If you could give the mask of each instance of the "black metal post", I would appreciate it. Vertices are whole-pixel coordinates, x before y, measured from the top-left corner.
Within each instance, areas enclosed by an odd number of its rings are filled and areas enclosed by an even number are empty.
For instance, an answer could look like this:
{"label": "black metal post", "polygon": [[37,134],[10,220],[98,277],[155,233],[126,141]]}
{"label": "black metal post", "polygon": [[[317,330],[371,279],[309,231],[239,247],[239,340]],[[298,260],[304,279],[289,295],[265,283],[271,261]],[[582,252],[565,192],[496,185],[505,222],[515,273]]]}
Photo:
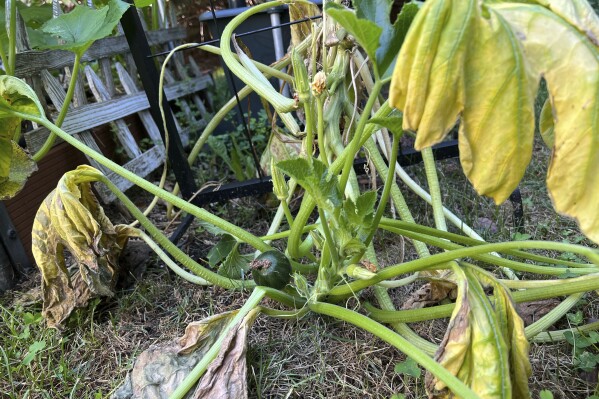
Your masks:
{"label": "black metal post", "polygon": [[0,202],[0,292],[5,290],[11,288],[15,281],[15,274],[18,273],[23,275],[32,269],[32,265],[22,244],[17,234],[17,232],[9,216],[6,208],[3,202]]}
{"label": "black metal post", "polygon": [[[136,9],[133,5],[124,14],[121,19],[123,29],[150,105],[150,112],[160,132],[163,141],[165,141],[165,135],[159,103],[159,75],[154,63],[153,59],[149,58],[151,51]],[[197,187],[183,148],[171,109],[167,101],[164,101],[162,105],[164,111],[166,127],[169,133],[168,159],[171,165],[177,181],[180,187],[183,198],[188,199],[195,193]],[[167,97],[163,93],[163,98]]]}

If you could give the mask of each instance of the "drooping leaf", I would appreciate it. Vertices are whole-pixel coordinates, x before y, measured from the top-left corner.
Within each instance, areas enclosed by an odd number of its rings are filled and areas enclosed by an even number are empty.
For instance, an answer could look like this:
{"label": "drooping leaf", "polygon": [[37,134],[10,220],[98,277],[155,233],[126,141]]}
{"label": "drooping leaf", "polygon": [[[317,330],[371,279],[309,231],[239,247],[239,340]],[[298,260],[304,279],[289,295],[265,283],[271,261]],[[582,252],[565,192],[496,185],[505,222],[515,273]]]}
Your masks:
{"label": "drooping leaf", "polygon": [[[125,381],[110,398],[115,399],[142,399],[149,398],[168,399],[199,361],[203,358],[225,329],[238,311],[232,311],[208,317],[202,320],[189,324],[186,328],[184,336],[177,340],[160,345],[152,346],[141,354],[135,362],[133,369],[127,376]],[[253,310],[237,325],[232,327],[223,342],[219,353],[195,387],[190,390],[186,398],[198,399],[203,398],[240,399],[247,398],[247,390],[246,341],[248,332],[259,312]]]}
{"label": "drooping leaf", "polygon": [[[10,140],[6,140],[0,137],[0,200],[6,200],[15,196],[24,186],[30,175],[37,170],[37,165],[31,158],[31,156],[16,143]],[[3,119],[0,123],[7,120]],[[5,169],[8,165],[8,171]]]}
{"label": "drooping leaf", "polygon": [[550,99],[547,99],[543,105],[539,119],[539,128],[540,134],[544,142],[549,148],[553,148],[555,140],[554,133],[554,119]]}
{"label": "drooping leaf", "polygon": [[[290,22],[300,20],[321,14],[320,10],[317,5],[310,3],[308,4],[304,3],[294,2],[289,4],[289,16]],[[311,34],[312,28],[312,21],[305,21],[303,22],[294,24],[290,26],[291,34],[291,38],[293,47],[299,45],[305,38]]]}
{"label": "drooping leaf", "polygon": [[325,165],[320,161],[316,159],[310,161],[304,158],[297,158],[286,160],[279,162],[276,166],[286,174],[295,179],[316,201],[318,206],[328,211],[334,210],[333,208],[341,206],[341,194],[338,188],[338,181],[337,176],[331,176]]}
{"label": "drooping leaf", "polygon": [[[56,189],[47,196],[37,212],[32,231],[32,253],[42,274],[43,313],[49,327],[59,327],[76,307],[84,307],[89,299],[99,296],[112,296],[118,275],[118,256],[125,245],[128,237],[135,234],[131,229],[124,225],[113,226],[105,214],[91,190],[91,182],[97,180],[100,172],[91,167],[84,165],[78,167],[75,171],[67,172],[61,179]],[[65,249],[69,251],[77,266],[74,273],[68,272],[64,254]]]}
{"label": "drooping leaf", "polygon": [[[554,115],[554,150],[547,178],[547,184],[556,210],[577,220],[583,232],[593,241],[599,242],[599,214],[596,207],[599,202],[599,121],[599,48],[576,29],[545,8],[535,5],[503,3],[491,6],[507,20],[519,38],[527,38],[521,41],[532,69],[539,75],[543,75],[546,81]],[[548,31],[553,33],[547,36]]]}
{"label": "drooping leaf", "polygon": [[415,147],[421,149],[432,145],[441,140],[456,123],[458,116],[464,105],[463,70],[477,6],[477,2],[473,0],[427,1],[417,14],[407,35],[405,42],[400,51],[394,72],[390,90],[390,104],[403,111],[403,129],[417,132]]}
{"label": "drooping leaf", "polygon": [[[93,10],[85,5],[78,5],[70,12],[59,16],[48,21],[42,26],[41,30],[52,37],[44,44],[38,47],[40,48],[69,50],[81,55],[89,48],[94,41],[110,35],[120,20],[121,17],[130,5],[120,0],[110,0],[107,6]],[[60,43],[55,40],[60,38]]]}
{"label": "drooping leaf", "polygon": [[350,33],[362,47],[365,51],[370,59],[376,62],[376,52],[379,46],[379,39],[382,33],[382,29],[374,22],[363,18],[359,18],[355,11],[346,8],[333,2],[326,2],[325,11]]}
{"label": "drooping leaf", "polygon": [[[528,359],[528,344],[524,332],[524,326],[514,307],[507,290],[485,271],[472,266],[454,267],[454,278],[458,288],[458,298],[446,334],[434,358],[447,369],[465,383],[479,396],[485,398],[529,398],[528,381],[531,371]],[[453,396],[447,386],[431,373],[427,373],[425,381],[430,398],[449,398]],[[494,294],[494,302],[486,295],[484,287],[492,287]]]}
{"label": "drooping leaf", "polygon": [[534,134],[534,100],[538,86],[537,79],[524,57],[519,41],[504,18],[491,10],[489,19],[478,15],[473,24],[468,56],[465,62],[465,102],[459,134],[460,159],[464,172],[479,194],[491,197],[498,203],[505,201],[518,185],[531,158]]}
{"label": "drooping leaf", "polygon": [[270,173],[271,158],[276,163],[280,161],[298,157],[301,150],[302,141],[292,136],[284,134],[276,127],[271,134],[266,148],[262,154],[260,161],[261,168],[266,174]]}

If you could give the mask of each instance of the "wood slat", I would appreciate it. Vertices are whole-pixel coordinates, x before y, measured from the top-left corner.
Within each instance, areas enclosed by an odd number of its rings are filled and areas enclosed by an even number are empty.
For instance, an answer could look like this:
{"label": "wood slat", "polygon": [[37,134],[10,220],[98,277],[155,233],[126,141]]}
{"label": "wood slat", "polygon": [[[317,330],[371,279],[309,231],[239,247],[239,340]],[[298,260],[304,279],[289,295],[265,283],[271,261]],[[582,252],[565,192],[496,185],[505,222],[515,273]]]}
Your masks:
{"label": "wood slat", "polygon": [[[18,54],[16,60],[15,71],[15,75],[22,78],[30,76],[44,69],[58,69],[73,65],[74,59],[73,53],[61,50],[30,50]],[[82,62],[89,62],[123,53],[127,53],[129,49],[126,38],[122,35],[99,39],[89,49],[82,58]],[[173,28],[147,32],[148,41],[150,45],[160,45],[175,40],[181,40],[186,38],[186,30],[183,28]]]}
{"label": "wood slat", "polygon": [[[117,118],[123,118],[130,115],[150,108],[147,98],[144,92],[139,92],[134,94],[123,96],[100,103],[92,103],[80,108],[75,108],[72,112],[68,113],[62,127],[68,133],[73,134],[99,126],[110,122]],[[176,83],[165,88],[165,93],[168,100],[171,101],[180,97],[205,88],[210,83],[210,77],[203,76],[189,81]],[[42,146],[49,132],[46,128],[41,127],[30,132],[24,134],[27,144],[28,149],[34,153]]]}
{"label": "wood slat", "polygon": [[[113,130],[128,156],[133,159],[142,154],[141,151],[126,123],[123,119],[118,119],[114,118],[112,122]],[[87,78],[89,86],[93,93],[95,98],[98,103],[109,101],[111,97],[103,83],[90,66],[85,66],[85,74]]]}

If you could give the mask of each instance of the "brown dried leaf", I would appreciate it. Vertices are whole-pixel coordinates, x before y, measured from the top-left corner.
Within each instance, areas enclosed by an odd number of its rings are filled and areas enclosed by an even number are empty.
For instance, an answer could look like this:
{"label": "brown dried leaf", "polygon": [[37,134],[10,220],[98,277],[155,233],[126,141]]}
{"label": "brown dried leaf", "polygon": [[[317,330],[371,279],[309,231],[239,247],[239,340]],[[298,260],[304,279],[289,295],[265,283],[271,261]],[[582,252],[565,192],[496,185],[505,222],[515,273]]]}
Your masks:
{"label": "brown dried leaf", "polygon": [[450,296],[450,294],[456,287],[454,283],[444,280],[438,279],[434,279],[434,281],[427,283],[413,293],[409,297],[402,307],[402,309],[415,309],[422,308],[436,304]]}
{"label": "brown dried leaf", "polygon": [[[238,311],[231,311],[209,317],[200,321],[188,324],[184,336],[176,340],[147,349],[139,356],[125,381],[110,398],[113,399],[144,399],[148,398],[167,399],[176,389],[208,351]],[[247,398],[246,376],[246,339],[248,331],[259,312],[255,309],[251,312],[236,326],[231,329],[223,341],[219,354],[210,365],[194,390],[187,394],[186,399],[240,399]]]}
{"label": "brown dried leaf", "polygon": [[523,320],[525,327],[533,323],[548,313],[561,303],[560,301],[554,298],[549,299],[529,302],[523,303],[518,304],[518,313]]}
{"label": "brown dried leaf", "polygon": [[[321,14],[320,10],[317,5],[310,3],[289,3],[289,13],[290,21],[295,21],[304,19],[309,17],[316,16]],[[304,22],[298,23],[291,25],[291,30],[292,44],[294,47],[300,44],[305,38],[311,34],[312,21],[306,21]]]}

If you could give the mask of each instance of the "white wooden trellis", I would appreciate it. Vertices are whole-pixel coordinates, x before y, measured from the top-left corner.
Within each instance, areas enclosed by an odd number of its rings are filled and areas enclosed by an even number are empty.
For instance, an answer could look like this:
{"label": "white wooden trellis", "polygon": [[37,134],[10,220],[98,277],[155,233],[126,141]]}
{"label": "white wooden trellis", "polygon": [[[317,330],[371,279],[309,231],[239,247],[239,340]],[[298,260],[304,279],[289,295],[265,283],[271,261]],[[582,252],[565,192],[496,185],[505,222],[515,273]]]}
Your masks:
{"label": "white wooden trellis", "polygon": [[[80,88],[76,94],[61,128],[95,150],[101,151],[90,129],[111,123],[118,139],[129,159],[123,166],[137,175],[145,176],[160,166],[165,158],[165,152],[158,128],[148,111],[149,103],[145,94],[136,81],[136,71],[130,56],[127,42],[123,35],[97,40],[81,59],[87,64],[80,76]],[[23,44],[22,51],[17,55],[15,76],[26,78],[43,100],[47,95],[54,109],[61,109],[65,96],[64,86],[51,71],[59,71],[60,75],[73,64],[74,56],[69,52],[58,50],[33,51]],[[197,93],[206,88],[211,82],[210,78],[194,69],[182,75],[178,72],[186,69],[179,65],[169,70],[169,82],[165,86],[166,100],[176,101],[182,110],[189,109],[192,102],[199,110],[202,117],[206,115],[204,105]],[[185,29],[176,27],[147,33],[149,45],[161,48],[186,39]],[[134,114],[138,115],[154,146],[144,151],[140,149],[123,118]],[[29,151],[34,153],[40,149],[49,133],[46,128],[38,127],[24,135]],[[130,187],[131,183],[88,158],[91,165],[103,171],[120,190],[124,191]],[[96,188],[103,202],[110,202],[116,197],[103,186],[99,184]],[[197,128],[205,127],[205,121],[199,118],[189,123]],[[188,129],[181,129],[180,134],[184,144],[188,144]],[[124,56],[128,68],[113,60],[116,55]],[[96,62],[98,66],[99,76],[89,65]],[[194,119],[198,116],[190,110],[187,116]],[[88,102],[87,95],[91,91],[94,101]],[[113,81],[113,66],[119,78]],[[57,116],[48,113],[50,118]]]}

